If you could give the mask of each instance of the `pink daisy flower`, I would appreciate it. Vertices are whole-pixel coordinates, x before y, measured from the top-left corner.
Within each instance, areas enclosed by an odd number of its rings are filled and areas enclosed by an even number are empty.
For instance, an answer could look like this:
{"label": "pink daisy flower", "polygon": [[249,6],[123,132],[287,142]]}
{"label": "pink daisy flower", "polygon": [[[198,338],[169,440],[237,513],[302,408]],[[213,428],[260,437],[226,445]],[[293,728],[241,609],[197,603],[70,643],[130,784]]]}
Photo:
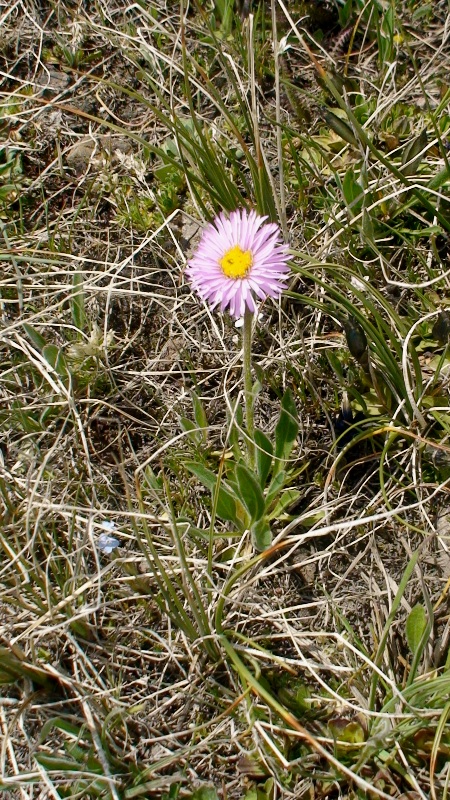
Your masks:
{"label": "pink daisy flower", "polygon": [[260,216],[254,211],[240,209],[230,213],[228,218],[222,211],[204,230],[196,252],[188,262],[187,275],[195,291],[214,308],[219,305],[222,312],[228,308],[231,315],[236,318],[243,317],[246,307],[251,313],[256,311],[255,297],[263,301],[268,296],[277,299],[286,287],[286,278],[289,272],[288,261],[288,247],[281,242],[279,227],[274,223],[266,223],[267,216]]}

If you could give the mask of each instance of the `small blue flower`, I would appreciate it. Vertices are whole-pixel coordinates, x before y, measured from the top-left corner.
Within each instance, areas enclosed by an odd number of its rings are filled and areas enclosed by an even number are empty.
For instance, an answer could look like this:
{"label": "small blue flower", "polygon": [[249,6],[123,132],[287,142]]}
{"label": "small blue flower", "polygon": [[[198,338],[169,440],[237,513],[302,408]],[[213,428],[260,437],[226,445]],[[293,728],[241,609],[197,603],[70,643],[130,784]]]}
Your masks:
{"label": "small blue flower", "polygon": [[106,521],[102,521],[101,526],[104,530],[108,531],[113,532],[116,530],[116,525],[114,521],[108,520],[104,520]]}
{"label": "small blue flower", "polygon": [[110,554],[113,550],[121,545],[121,541],[114,537],[107,534],[100,534],[97,545],[99,549],[106,554]]}
{"label": "small blue flower", "polygon": [[[97,544],[98,549],[107,554],[109,554],[116,548],[121,546],[121,542],[116,538],[108,533],[103,533],[99,536]],[[105,530],[110,532],[114,532],[116,528],[114,521],[105,521],[101,523],[101,527]]]}

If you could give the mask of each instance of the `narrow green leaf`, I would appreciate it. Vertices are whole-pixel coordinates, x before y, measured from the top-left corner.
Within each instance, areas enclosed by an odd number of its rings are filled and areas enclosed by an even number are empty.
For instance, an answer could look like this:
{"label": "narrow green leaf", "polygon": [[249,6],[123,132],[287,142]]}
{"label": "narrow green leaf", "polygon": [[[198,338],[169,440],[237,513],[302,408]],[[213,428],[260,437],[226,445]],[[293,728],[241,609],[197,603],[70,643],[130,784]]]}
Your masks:
{"label": "narrow green leaf", "polygon": [[86,326],[85,299],[83,288],[83,277],[81,273],[77,272],[73,276],[71,306],[72,317],[74,324],[78,330],[83,331]]}
{"label": "narrow green leaf", "polygon": [[395,21],[394,10],[391,4],[384,12],[380,20],[378,13],[374,14],[374,28],[377,32],[378,50],[378,59],[381,69],[385,69],[387,64],[391,63],[393,59],[394,49],[394,29]]}
{"label": "narrow green leaf", "polygon": [[364,191],[362,187],[356,179],[352,169],[348,169],[346,172],[342,182],[342,189],[345,201],[351,212],[352,216],[358,214],[361,210],[364,198]]}
{"label": "narrow green leaf", "polygon": [[[180,778],[178,774],[174,775],[166,775],[125,790],[123,796],[125,800],[134,800],[134,798],[143,797],[143,800],[147,800],[151,797],[163,797],[176,800],[178,792],[169,790],[169,794],[164,790],[167,785],[178,787],[180,782]],[[164,758],[160,760],[164,763]]]}
{"label": "narrow green leaf", "polygon": [[289,506],[293,506],[296,501],[302,496],[302,492],[299,490],[291,488],[284,491],[280,498],[273,509],[270,514],[270,519],[279,519],[285,511]]}
{"label": "narrow green leaf", "polygon": [[215,488],[217,481],[217,477],[215,473],[197,461],[189,460],[183,462],[185,468],[199,479],[203,485],[211,490]]}
{"label": "narrow green leaf", "polygon": [[203,404],[196,393],[192,390],[191,395],[193,400],[194,410],[194,414],[198,427],[207,428],[208,426],[208,422],[204,408]]}
{"label": "narrow green leaf", "polygon": [[67,377],[69,373],[66,361],[62,350],[55,345],[50,344],[43,347],[42,353],[47,362],[52,366],[61,377]]}
{"label": "narrow green leaf", "polygon": [[343,140],[351,145],[358,146],[358,142],[349,124],[330,111],[325,111],[324,116],[325,120],[329,127]]}
{"label": "narrow green leaf", "polygon": [[232,495],[221,487],[219,490],[217,502],[216,513],[221,519],[233,522],[237,524],[237,516],[236,503]]}
{"label": "narrow green leaf", "polygon": [[433,178],[428,181],[427,186],[429,189],[438,190],[450,177],[450,171],[446,164]]}
{"label": "narrow green leaf", "polygon": [[17,190],[17,186],[14,184],[5,184],[0,187],[0,200],[6,202],[10,202],[16,199],[18,193]]}
{"label": "narrow green leaf", "polygon": [[42,744],[54,728],[60,729],[71,736],[80,736],[80,725],[76,725],[68,721],[61,717],[53,717],[45,722],[39,733],[39,742]]}
{"label": "narrow green leaf", "polygon": [[204,441],[206,442],[208,426],[208,422],[204,408],[203,404],[196,393],[192,390],[191,394],[193,402],[194,410],[194,414],[195,420],[199,429],[201,429],[200,434]]}
{"label": "narrow green leaf", "polygon": [[[219,489],[216,513],[221,519],[236,522],[237,517],[236,504],[235,499],[229,490],[222,486]],[[186,469],[198,478],[200,482],[214,494],[217,481],[217,475],[202,464],[194,461],[183,462]]]}
{"label": "narrow green leaf", "polygon": [[42,414],[38,421],[32,413],[27,411],[21,406],[19,401],[12,401],[12,409],[14,409],[14,415],[16,415],[19,423],[25,432],[30,433],[42,432],[44,423],[42,416]]}
{"label": "narrow green leaf", "polygon": [[43,669],[18,658],[13,652],[6,648],[0,647],[0,684],[5,683],[12,683],[18,680],[22,680],[24,676],[28,678],[37,684],[49,688],[54,687],[56,680]]}
{"label": "narrow green leaf", "polygon": [[50,364],[54,369],[59,355],[59,349],[56,345],[50,344],[44,347],[43,352],[44,357],[49,364]]}
{"label": "narrow green leaf", "polygon": [[202,443],[203,439],[202,432],[198,430],[197,424],[188,418],[182,416],[179,420],[182,430],[187,433],[188,437],[193,443],[194,445],[198,446]]}
{"label": "narrow green leaf", "polygon": [[242,464],[237,464],[235,472],[239,490],[239,499],[241,500],[248,512],[252,521],[258,520],[263,516],[265,505],[264,496],[259,483],[252,472],[248,468]]}
{"label": "narrow green leaf", "polygon": [[197,425],[193,421],[186,417],[180,417],[179,421],[181,427],[183,431],[188,433],[192,432],[197,431]]}
{"label": "narrow green leaf", "polygon": [[46,340],[33,326],[28,323],[23,323],[24,330],[31,340],[32,342],[38,350],[42,350],[46,345]]}
{"label": "narrow green leaf", "polygon": [[343,366],[341,362],[333,350],[326,350],[326,356],[329,363],[340,383],[346,388],[346,383],[344,373]]}
{"label": "narrow green leaf", "polygon": [[[365,207],[363,210],[362,224],[361,228],[366,240],[372,243],[374,242],[374,226],[371,215]],[[366,196],[366,202],[367,200],[367,194]]]}
{"label": "narrow green leaf", "polygon": [[445,663],[444,667],[444,671],[446,671],[450,669],[450,647],[447,652],[447,654]]}
{"label": "narrow green leaf", "polygon": [[428,137],[426,129],[423,129],[420,134],[407,144],[403,152],[402,159],[402,171],[403,175],[408,176],[414,175],[423,158],[425,149],[428,142]]}
{"label": "narrow green leaf", "polygon": [[283,463],[288,459],[294,445],[299,429],[297,411],[291,390],[288,387],[282,399],[280,416],[275,431],[275,456],[274,475],[283,467]]}
{"label": "narrow green leaf", "polygon": [[406,637],[411,654],[415,654],[420,644],[422,637],[427,626],[427,617],[425,608],[420,604],[416,604],[410,612],[406,621]]}
{"label": "narrow green leaf", "polygon": [[266,518],[262,518],[253,523],[250,530],[253,545],[257,551],[261,552],[267,549],[272,544],[272,534],[270,525]]}
{"label": "narrow green leaf", "polygon": [[[69,771],[79,771],[84,755],[83,751],[81,750],[79,761],[73,760],[73,761],[66,758],[45,753],[37,753],[35,757],[39,764],[49,770],[61,772]],[[89,759],[89,763],[85,765],[89,768],[87,770],[85,766],[84,772],[94,775],[98,778],[102,779],[102,768],[99,762],[95,759]]]}
{"label": "narrow green leaf", "polygon": [[79,771],[80,767],[79,763],[75,761],[69,760],[66,758],[51,755],[47,753],[36,753],[34,756],[39,764],[48,770],[63,771],[61,772],[72,771]]}
{"label": "narrow green leaf", "polygon": [[[405,591],[408,582],[412,574],[420,554],[420,549],[417,549],[412,555],[406,567],[399,584],[397,592],[391,604],[391,608],[388,616],[385,622],[374,660],[375,666],[380,666],[394,619]],[[374,670],[371,680],[371,686],[368,707],[373,710],[374,707],[377,688],[379,680],[378,672]]]}
{"label": "narrow green leaf", "polygon": [[273,477],[268,490],[265,500],[265,506],[266,510],[269,509],[274,500],[279,494],[285,483],[287,476],[286,472],[282,470]]}
{"label": "narrow green leaf", "polygon": [[149,464],[145,469],[143,473],[144,480],[146,485],[154,492],[158,494],[163,488],[163,482],[160,477],[157,476]]}
{"label": "narrow green leaf", "polygon": [[256,454],[256,466],[261,488],[264,489],[268,475],[269,475],[272,463],[273,451],[273,447],[269,438],[260,430],[256,429],[254,434],[254,438]]}
{"label": "narrow green leaf", "polygon": [[[5,163],[0,166],[0,176],[5,174],[14,167],[14,159],[10,159]],[[5,149],[2,147],[0,151],[2,157],[4,157]]]}
{"label": "narrow green leaf", "polygon": [[332,735],[337,742],[345,743],[350,745],[355,744],[362,744],[366,738],[366,734],[362,725],[358,720],[349,721],[348,719],[341,717],[337,717],[328,721],[328,726]]}
{"label": "narrow green leaf", "polygon": [[232,448],[235,460],[238,461],[241,456],[240,434],[239,430],[244,426],[242,406],[236,400],[234,406],[231,410],[227,410],[228,438],[229,444]]}
{"label": "narrow green leaf", "polygon": [[216,790],[214,786],[208,785],[204,785],[197,788],[193,793],[190,800],[220,800]]}

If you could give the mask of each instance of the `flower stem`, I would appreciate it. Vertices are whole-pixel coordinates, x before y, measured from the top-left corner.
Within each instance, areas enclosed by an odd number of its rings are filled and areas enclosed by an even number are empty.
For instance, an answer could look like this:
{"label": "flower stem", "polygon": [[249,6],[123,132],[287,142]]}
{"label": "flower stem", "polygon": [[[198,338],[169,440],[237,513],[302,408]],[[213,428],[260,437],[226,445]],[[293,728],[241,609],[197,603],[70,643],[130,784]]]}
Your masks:
{"label": "flower stem", "polygon": [[252,374],[251,360],[252,344],[252,331],[253,313],[246,307],[244,315],[243,338],[243,371],[246,423],[248,438],[247,444],[249,467],[254,468],[255,457],[254,438],[254,404]]}

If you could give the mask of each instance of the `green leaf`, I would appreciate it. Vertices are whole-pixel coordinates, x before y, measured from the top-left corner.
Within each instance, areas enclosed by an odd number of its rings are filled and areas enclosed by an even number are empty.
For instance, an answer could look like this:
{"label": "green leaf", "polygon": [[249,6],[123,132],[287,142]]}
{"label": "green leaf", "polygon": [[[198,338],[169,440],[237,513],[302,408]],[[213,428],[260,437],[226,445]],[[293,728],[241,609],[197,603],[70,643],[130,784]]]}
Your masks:
{"label": "green leaf", "polygon": [[218,517],[224,520],[231,521],[237,524],[237,516],[236,503],[232,495],[221,487],[219,490],[216,509],[216,513]]}
{"label": "green leaf", "polygon": [[23,323],[24,330],[35,346],[38,350],[42,350],[46,345],[46,340],[33,326],[28,323]]}
{"label": "green leaf", "polygon": [[189,438],[197,447],[202,444],[203,440],[202,432],[198,430],[198,425],[187,417],[181,417],[179,421],[182,429],[187,434]]}
{"label": "green leaf", "polygon": [[283,513],[288,507],[293,505],[302,495],[302,491],[292,488],[284,491],[274,508],[270,514],[270,519],[279,519]]}
{"label": "green leaf", "polygon": [[444,671],[446,671],[450,669],[450,647],[447,652],[447,655],[444,667]]}
{"label": "green leaf", "polygon": [[17,195],[18,195],[17,188],[15,184],[6,184],[0,187],[0,200],[2,201],[11,202],[16,199]]}
{"label": "green leaf", "polygon": [[419,647],[423,635],[427,626],[427,617],[425,608],[421,604],[416,604],[412,609],[406,621],[406,637],[410,651],[415,654]]}
{"label": "green leaf", "polygon": [[194,410],[194,416],[197,423],[198,427],[203,428],[208,428],[208,422],[204,408],[203,404],[197,395],[193,390],[191,394],[193,400]]}
{"label": "green leaf", "polygon": [[[125,800],[133,800],[138,797],[143,797],[143,800],[147,800],[151,797],[162,797],[168,800],[177,796],[172,790],[174,786],[179,786],[180,779],[178,775],[165,775],[125,790],[123,796]],[[164,789],[169,783],[171,786],[168,794]]]}
{"label": "green leaf", "polygon": [[185,468],[199,479],[203,485],[211,490],[215,489],[217,482],[217,475],[211,470],[206,467],[197,461],[189,460],[183,462]]}
{"label": "green leaf", "polygon": [[310,528],[319,523],[324,519],[326,515],[324,511],[319,511],[309,516],[303,518],[299,520],[299,524],[303,527]]}
{"label": "green leaf", "polygon": [[205,785],[197,788],[193,793],[190,800],[220,800],[220,799],[214,786],[209,785]]}
{"label": "green leaf", "polygon": [[277,691],[277,695],[281,702],[289,709],[297,713],[302,715],[311,710],[311,705],[310,701],[311,693],[306,683],[299,679],[289,675],[284,684]]}
{"label": "green leaf", "polygon": [[274,476],[270,484],[265,500],[265,508],[268,509],[271,505],[274,500],[280,493],[284,485],[287,478],[287,473],[283,470]]}
{"label": "green leaf", "polygon": [[162,491],[163,487],[163,482],[160,477],[157,476],[149,464],[143,472],[143,476],[145,484],[152,490],[157,494]]}
{"label": "green leaf", "polygon": [[56,680],[53,676],[46,673],[44,669],[29,663],[16,655],[10,648],[6,648],[0,647],[0,684],[4,684],[13,683],[26,677],[35,683],[48,689],[54,689]]}
{"label": "green leaf", "polygon": [[420,134],[407,144],[403,152],[402,159],[402,171],[403,175],[408,176],[414,175],[424,156],[424,151],[428,142],[428,137],[426,129],[423,129]]}
{"label": "green leaf", "polygon": [[329,363],[332,369],[339,381],[346,389],[346,381],[344,375],[343,365],[334,351],[330,349],[326,351],[326,356]]}
{"label": "green leaf", "polygon": [[254,788],[250,789],[245,795],[243,800],[271,800],[274,796],[274,782],[273,778],[268,778],[263,785],[258,785]]}
{"label": "green leaf", "polygon": [[270,524],[265,517],[254,522],[251,526],[250,531],[253,545],[257,551],[261,552],[267,549],[272,544],[272,534]]}
{"label": "green leaf", "polygon": [[352,169],[348,169],[342,182],[342,189],[345,201],[350,211],[352,216],[357,215],[361,210],[364,198],[364,192],[363,188],[356,179]]}
{"label": "green leaf", "polygon": [[242,464],[238,464],[235,470],[235,474],[239,490],[239,499],[241,500],[248,512],[252,521],[259,520],[264,514],[265,505],[264,496],[260,486],[253,473],[247,467]]}
{"label": "green leaf", "polygon": [[256,466],[261,488],[264,489],[268,475],[269,475],[272,463],[273,451],[273,447],[269,438],[260,430],[256,429],[254,434],[254,438],[256,454]]}
{"label": "green leaf", "polygon": [[291,390],[288,387],[282,399],[280,416],[275,431],[275,454],[274,475],[283,467],[283,463],[288,459],[296,440],[299,428],[297,411]]}
{"label": "green leaf", "polygon": [[362,744],[366,738],[366,733],[361,723],[357,720],[349,721],[348,719],[341,717],[337,717],[328,721],[328,726],[331,733],[337,742],[341,742],[350,745],[355,745]]}
{"label": "green leaf", "polygon": [[85,297],[83,289],[83,277],[81,273],[77,272],[73,275],[72,287],[73,285],[71,301],[71,307],[72,317],[75,327],[82,332],[86,326]]}
{"label": "green leaf", "polygon": [[252,388],[252,392],[253,404],[257,400],[258,396],[261,392],[263,387],[263,384],[258,380],[256,380],[253,384]]}
{"label": "green leaf", "polygon": [[343,7],[339,7],[339,20],[342,30],[347,26],[352,14],[353,6],[353,0],[346,0],[342,6]]}
{"label": "green leaf", "polygon": [[42,353],[47,362],[50,364],[61,377],[67,377],[69,373],[66,361],[62,350],[55,345],[50,344],[43,347]]}
{"label": "green leaf", "polygon": [[170,181],[176,180],[179,174],[177,170],[171,165],[166,165],[155,168],[153,172],[154,176],[159,182],[163,184]]}
{"label": "green leaf", "polygon": [[[8,161],[0,166],[0,175],[4,175],[13,168],[15,163],[15,159],[13,158]],[[0,151],[1,156],[4,156],[5,151],[2,147]]]}
{"label": "green leaf", "polygon": [[206,443],[206,439],[208,427],[208,422],[204,408],[203,404],[197,395],[193,390],[191,393],[194,409],[194,414],[195,420],[199,429],[201,429],[200,434]]}
{"label": "green leaf", "polygon": [[181,427],[184,432],[188,433],[193,432],[197,432],[197,425],[193,421],[186,417],[180,417],[179,421]]}
{"label": "green leaf", "polygon": [[445,166],[431,179],[427,183],[428,188],[435,190],[437,190],[445,183],[446,183],[450,176],[450,172],[449,167]]}
{"label": "green leaf", "polygon": [[40,765],[44,767],[48,770],[53,770],[61,772],[70,771],[80,771],[80,764],[76,761],[69,760],[66,758],[45,753],[36,753],[34,756]]}
{"label": "green leaf", "polygon": [[23,429],[26,433],[32,433],[41,432],[43,429],[43,421],[42,414],[38,421],[34,415],[21,406],[20,401],[13,400],[12,403],[13,417],[17,417],[17,422]]}
{"label": "green leaf", "polygon": [[[218,499],[216,511],[217,515],[222,519],[234,522],[236,523],[237,517],[236,504],[235,499],[229,490],[221,486],[218,493]],[[214,497],[217,482],[217,475],[202,464],[194,461],[184,461],[184,465],[187,470],[197,477],[204,486],[211,490]]]}
{"label": "green leaf", "polygon": [[236,462],[240,459],[241,455],[240,434],[239,430],[244,426],[242,406],[236,400],[234,406],[231,411],[227,409],[228,441],[232,449]]}
{"label": "green leaf", "polygon": [[358,142],[352,129],[348,123],[343,120],[331,111],[325,111],[324,116],[325,120],[329,127],[343,140],[351,145],[358,146]]}
{"label": "green leaf", "polygon": [[53,717],[45,722],[39,733],[39,742],[42,744],[54,728],[60,729],[71,736],[80,736],[80,725],[76,725],[68,721],[61,717]]}

